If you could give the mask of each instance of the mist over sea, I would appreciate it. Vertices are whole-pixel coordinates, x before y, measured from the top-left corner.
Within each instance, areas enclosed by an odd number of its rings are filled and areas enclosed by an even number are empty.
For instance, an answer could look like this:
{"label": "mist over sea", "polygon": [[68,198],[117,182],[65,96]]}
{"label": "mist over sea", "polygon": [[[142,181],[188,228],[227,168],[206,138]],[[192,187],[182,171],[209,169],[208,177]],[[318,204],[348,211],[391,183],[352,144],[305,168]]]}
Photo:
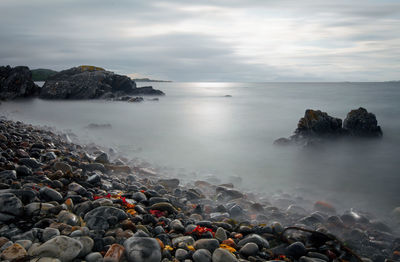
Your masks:
{"label": "mist over sea", "polygon": [[[82,143],[93,143],[112,148],[129,158],[137,158],[162,168],[167,175],[176,176],[187,181],[214,177],[223,182],[233,181],[249,191],[271,193],[279,190],[319,200],[326,200],[342,208],[354,207],[366,210],[387,212],[400,204],[400,82],[367,83],[147,83],[167,94],[158,101],[147,101],[140,103],[101,101],[49,101],[37,99],[6,102],[0,103],[0,115],[36,125],[45,125],[76,134]],[[317,149],[306,149],[294,146],[284,147],[274,146],[273,141],[278,138],[290,136],[306,109],[320,109],[332,116],[344,119],[349,110],[362,106],[375,114],[383,132],[383,138],[378,140],[356,141],[343,141],[327,144]],[[90,123],[97,124],[110,124],[113,128],[87,129]]]}

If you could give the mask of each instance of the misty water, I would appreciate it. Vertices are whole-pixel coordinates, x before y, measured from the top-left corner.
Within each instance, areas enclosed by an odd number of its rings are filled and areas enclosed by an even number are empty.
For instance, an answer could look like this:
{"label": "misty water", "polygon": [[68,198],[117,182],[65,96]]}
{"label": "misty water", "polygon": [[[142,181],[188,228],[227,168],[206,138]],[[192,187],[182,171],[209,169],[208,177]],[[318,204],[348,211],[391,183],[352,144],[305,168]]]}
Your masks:
{"label": "misty water", "polygon": [[[341,208],[353,207],[371,211],[389,211],[396,206],[400,206],[400,156],[400,84],[395,82],[382,83],[150,83],[167,94],[158,101],[147,101],[140,103],[101,101],[49,101],[37,99],[1,103],[0,114],[12,119],[36,125],[45,125],[76,134],[82,143],[93,143],[112,148],[130,158],[138,158],[164,170],[166,175],[177,176],[183,180],[205,179],[211,177],[218,178],[222,182],[233,181],[246,190],[270,193],[280,190],[293,194],[298,194],[316,200],[326,200]],[[290,136],[307,108],[322,110],[333,116],[344,119],[348,111],[362,106],[375,114],[384,134],[382,139],[377,140],[333,142],[317,149],[307,149],[295,146],[285,147],[274,146],[273,141],[278,138]],[[88,129],[89,123],[100,124],[111,124],[112,128]]]}

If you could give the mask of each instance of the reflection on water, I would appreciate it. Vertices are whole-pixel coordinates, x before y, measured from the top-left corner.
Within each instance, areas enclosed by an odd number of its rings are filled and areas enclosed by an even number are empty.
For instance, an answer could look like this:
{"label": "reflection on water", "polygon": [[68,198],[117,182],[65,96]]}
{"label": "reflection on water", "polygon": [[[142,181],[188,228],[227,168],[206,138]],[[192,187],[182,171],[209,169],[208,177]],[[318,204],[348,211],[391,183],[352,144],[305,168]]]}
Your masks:
{"label": "reflection on water", "polygon": [[[33,124],[54,126],[61,130],[72,130],[83,142],[92,142],[111,147],[130,157],[138,157],[158,165],[186,169],[186,175],[195,170],[197,178],[209,174],[216,174],[223,182],[232,176],[242,177],[242,186],[251,189],[270,192],[278,189],[299,190],[304,194],[311,194],[348,206],[389,209],[400,204],[400,194],[397,194],[400,183],[398,156],[400,152],[400,126],[399,115],[400,87],[398,83],[211,83],[150,83],[167,94],[159,102],[147,101],[140,103],[93,101],[46,101],[37,99],[26,101],[6,102],[0,105],[1,114]],[[347,142],[328,144],[319,149],[309,150],[293,147],[276,147],[271,144],[276,138],[289,136],[295,128],[298,120],[307,108],[320,109],[343,119],[348,111],[362,106],[375,113],[384,133],[383,139],[379,141]],[[112,125],[111,129],[86,129],[90,123]]]}

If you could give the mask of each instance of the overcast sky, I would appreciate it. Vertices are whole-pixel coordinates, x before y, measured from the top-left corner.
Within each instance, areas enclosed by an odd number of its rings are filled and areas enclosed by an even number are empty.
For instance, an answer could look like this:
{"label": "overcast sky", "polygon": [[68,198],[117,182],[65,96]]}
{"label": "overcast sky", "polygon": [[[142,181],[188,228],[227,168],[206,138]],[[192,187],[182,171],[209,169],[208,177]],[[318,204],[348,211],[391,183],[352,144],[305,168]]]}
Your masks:
{"label": "overcast sky", "polygon": [[117,0],[0,0],[0,65],[27,65],[31,68],[49,68],[59,70],[82,64],[96,65],[121,74],[136,74],[157,79],[166,79],[178,81],[379,81],[400,79],[400,0],[394,0],[247,0],[215,0],[211,1],[189,0]]}

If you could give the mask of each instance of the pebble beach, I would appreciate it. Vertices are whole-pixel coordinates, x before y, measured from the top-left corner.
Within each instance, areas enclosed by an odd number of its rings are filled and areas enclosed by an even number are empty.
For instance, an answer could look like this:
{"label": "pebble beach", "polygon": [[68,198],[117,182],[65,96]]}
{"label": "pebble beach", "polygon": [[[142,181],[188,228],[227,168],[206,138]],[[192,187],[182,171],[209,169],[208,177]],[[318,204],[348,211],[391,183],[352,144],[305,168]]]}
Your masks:
{"label": "pebble beach", "polygon": [[371,214],[353,210],[338,212],[334,205],[317,199],[311,200],[313,206],[309,209],[303,205],[306,201],[287,192],[272,196],[242,191],[231,183],[215,184],[210,181],[196,180],[183,184],[179,178],[163,177],[151,168],[139,166],[124,158],[115,158],[109,150],[93,145],[81,145],[72,143],[65,134],[53,132],[48,129],[1,118],[0,124],[0,261],[127,261],[132,262],[187,261],[203,262],[248,261],[295,261],[308,262],[339,261],[395,261],[400,259],[400,240],[395,219],[400,210],[394,211],[391,223],[383,222]]}

